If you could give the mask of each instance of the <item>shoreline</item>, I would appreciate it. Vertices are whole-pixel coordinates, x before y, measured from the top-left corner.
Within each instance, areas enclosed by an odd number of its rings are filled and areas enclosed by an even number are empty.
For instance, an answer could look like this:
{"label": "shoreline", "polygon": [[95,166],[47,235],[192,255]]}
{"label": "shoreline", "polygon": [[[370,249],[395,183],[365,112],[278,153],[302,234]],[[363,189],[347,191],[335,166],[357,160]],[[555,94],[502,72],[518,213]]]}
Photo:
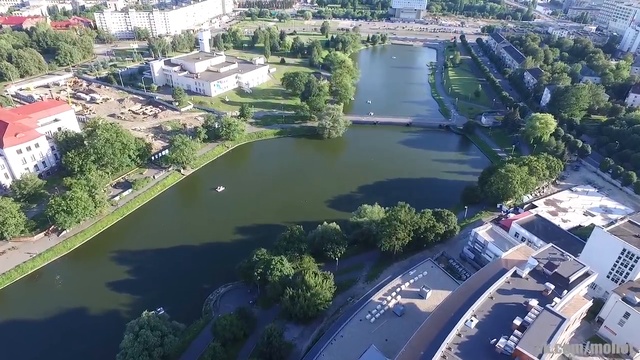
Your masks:
{"label": "shoreline", "polygon": [[[282,129],[268,129],[246,134],[244,139],[230,146],[225,143],[220,143],[199,156],[193,168],[185,176],[177,171],[171,172],[156,183],[149,186],[146,190],[142,191],[114,210],[99,218],[82,230],[66,239],[62,240],[23,262],[0,274],[0,290],[10,285],[68,254],[149,202],[191,174],[237,147],[258,141],[284,137],[303,136],[307,134],[303,130],[298,133],[291,130],[296,128],[284,128]],[[220,146],[226,147],[219,153],[215,153]]]}

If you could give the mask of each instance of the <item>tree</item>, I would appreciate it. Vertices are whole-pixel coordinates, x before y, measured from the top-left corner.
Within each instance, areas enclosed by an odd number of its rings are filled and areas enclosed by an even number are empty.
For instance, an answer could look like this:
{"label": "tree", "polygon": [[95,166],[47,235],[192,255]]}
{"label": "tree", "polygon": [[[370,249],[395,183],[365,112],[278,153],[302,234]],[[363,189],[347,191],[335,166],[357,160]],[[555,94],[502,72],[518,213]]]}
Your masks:
{"label": "tree", "polygon": [[345,104],[353,99],[355,92],[356,88],[355,83],[356,79],[355,79],[346,71],[348,70],[338,69],[332,73],[332,75],[330,79],[329,88],[331,95],[335,98],[337,102],[341,104]]}
{"label": "tree", "polygon": [[272,45],[270,37],[268,31],[265,35],[264,44],[264,50],[263,54],[267,61],[268,61],[271,55],[271,49]]}
{"label": "tree", "polygon": [[185,106],[187,103],[187,95],[184,89],[178,86],[174,87],[172,93],[172,97],[175,102],[177,102],[178,106],[181,107]]}
{"label": "tree", "polygon": [[585,158],[591,155],[592,151],[591,147],[589,144],[585,143],[583,143],[581,147],[578,150],[578,156],[581,158]]}
{"label": "tree", "polygon": [[358,243],[372,245],[378,244],[380,237],[380,223],[386,214],[386,209],[377,203],[373,204],[374,205],[364,204],[356,209],[349,220],[351,229],[351,237]]}
{"label": "tree", "polygon": [[524,131],[525,136],[532,141],[543,142],[547,141],[553,133],[557,127],[557,122],[554,117],[550,114],[540,113],[535,113],[527,120]]}
{"label": "tree", "polygon": [[308,237],[302,226],[298,225],[290,225],[284,232],[280,234],[276,241],[275,246],[277,253],[285,255],[304,255],[308,250]]}
{"label": "tree", "polygon": [[626,171],[622,174],[621,183],[624,186],[629,186],[633,184],[637,181],[637,176],[635,172],[631,171]]}
{"label": "tree", "polygon": [[285,22],[289,20],[290,20],[291,16],[286,12],[279,12],[277,15],[277,20],[280,22]]}
{"label": "tree", "polygon": [[328,21],[323,21],[322,26],[321,24],[320,30],[321,34],[327,38],[329,37],[330,31],[330,22]]}
{"label": "tree", "polygon": [[415,237],[423,247],[429,246],[440,240],[445,230],[445,226],[437,221],[432,210],[426,209],[418,214],[416,221]]}
{"label": "tree", "polygon": [[[481,184],[480,188],[486,199],[495,204],[513,201],[520,201],[522,197],[532,191],[537,185],[535,178],[530,176],[525,169],[512,163],[506,163],[496,169],[485,184]],[[486,168],[483,173],[488,170]]]}
{"label": "tree", "polygon": [[287,72],[282,76],[281,83],[284,88],[295,96],[300,96],[305,89],[305,87],[311,75],[306,72]]}
{"label": "tree", "polygon": [[300,100],[307,105],[310,115],[314,116],[314,114],[325,111],[327,102],[329,99],[329,84],[325,81],[321,81],[312,76],[310,76],[303,91],[300,95]]}
{"label": "tree", "polygon": [[53,196],[50,201],[45,211],[45,213],[58,228],[68,230],[84,221],[90,217],[94,216],[96,210],[92,198],[89,193],[80,189],[72,189],[62,194]]}
{"label": "tree", "polygon": [[451,238],[455,236],[460,232],[460,228],[456,214],[447,209],[435,209],[431,211],[436,222],[442,226],[443,230],[438,240],[445,240]]}
{"label": "tree", "polygon": [[240,107],[239,109],[239,113],[238,117],[243,120],[246,121],[250,120],[253,116],[254,112],[253,106],[247,103],[243,103]]}
{"label": "tree", "polygon": [[312,19],[312,15],[311,11],[304,11],[302,15],[303,15],[303,19],[307,21]]}
{"label": "tree", "polygon": [[108,205],[107,198],[107,186],[110,180],[109,176],[105,172],[95,169],[90,170],[90,171],[71,177],[64,178],[63,183],[68,190],[76,190],[88,194],[92,201],[93,209],[93,214],[98,214]]}
{"label": "tree", "polygon": [[633,185],[634,193],[636,194],[640,194],[640,181],[636,181]]}
{"label": "tree", "polygon": [[201,355],[200,359],[205,360],[232,360],[228,359],[229,355],[226,349],[221,345],[219,341],[215,341],[210,343],[205,352]]}
{"label": "tree", "polygon": [[330,139],[342,137],[352,123],[344,117],[342,105],[335,105],[331,104],[326,106],[324,110],[319,115],[319,121],[316,130],[321,138],[326,139]]}
{"label": "tree", "polygon": [[263,331],[254,352],[257,356],[257,360],[279,360],[288,358],[292,345],[285,340],[283,328],[275,324],[269,324]]}
{"label": "tree", "polygon": [[323,224],[318,225],[318,227],[309,233],[309,241],[314,252],[321,254],[327,258],[332,259],[336,261],[336,267],[337,269],[339,258],[345,253],[347,246],[347,240],[339,225],[335,222],[331,223],[324,222]]}
{"label": "tree", "polygon": [[27,217],[22,211],[20,205],[12,199],[7,197],[0,197],[0,238],[3,240],[8,240],[24,233],[27,228]]}
{"label": "tree", "polygon": [[614,165],[611,169],[611,174],[610,174],[612,179],[619,179],[622,175],[624,173],[624,169],[623,167],[618,165]]}
{"label": "tree", "polygon": [[607,172],[612,168],[615,164],[613,160],[609,158],[604,158],[599,165],[599,170],[606,173]]}
{"label": "tree", "polygon": [[167,358],[172,350],[179,343],[179,337],[184,329],[184,325],[170,320],[167,314],[159,314],[155,312],[144,311],[140,317],[128,323],[125,330],[123,339],[120,345],[120,350],[116,358],[118,360],[154,360]]}
{"label": "tree", "polygon": [[473,205],[481,203],[483,199],[483,195],[480,189],[477,185],[469,185],[464,188],[461,195],[461,200],[464,205]]}
{"label": "tree", "polygon": [[13,81],[20,78],[20,74],[17,68],[12,64],[4,60],[0,60],[0,81],[8,82]]}
{"label": "tree", "polygon": [[46,194],[44,189],[46,182],[33,173],[26,173],[21,178],[12,182],[10,188],[12,194],[15,199],[21,202],[28,203],[33,203],[43,198]]}
{"label": "tree", "polygon": [[380,239],[378,246],[382,252],[389,252],[395,255],[403,251],[412,239],[417,228],[417,222],[418,216],[414,208],[403,202],[399,202],[397,205],[388,209],[385,216],[380,223]]}
{"label": "tree", "polygon": [[165,157],[168,164],[184,168],[191,166],[196,159],[200,145],[197,141],[192,139],[188,136],[183,134],[178,134],[171,138],[169,146],[169,154]]}
{"label": "tree", "polygon": [[211,330],[214,338],[222,344],[229,345],[237,343],[247,338],[250,334],[251,329],[249,327],[247,323],[243,322],[241,317],[235,312],[219,316],[212,325]]}
{"label": "tree", "polygon": [[316,270],[304,270],[295,274],[291,281],[291,285],[285,289],[281,302],[282,307],[287,317],[294,321],[303,322],[311,320],[316,317],[323,311],[327,309],[331,303],[336,289],[333,274],[327,272]]}
{"label": "tree", "polygon": [[225,116],[220,119],[216,119],[214,116],[210,115],[205,118],[205,122],[204,126],[207,131],[207,137],[213,141],[235,141],[240,139],[246,132],[246,124],[242,121],[238,119],[235,119],[229,116]]}

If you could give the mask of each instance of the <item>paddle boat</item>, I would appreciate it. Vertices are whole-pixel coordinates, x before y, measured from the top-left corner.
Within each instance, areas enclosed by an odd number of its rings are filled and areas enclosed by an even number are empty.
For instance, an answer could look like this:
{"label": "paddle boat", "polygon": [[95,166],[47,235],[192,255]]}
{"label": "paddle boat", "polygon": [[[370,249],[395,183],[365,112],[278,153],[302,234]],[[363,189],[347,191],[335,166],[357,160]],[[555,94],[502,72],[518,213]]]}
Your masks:
{"label": "paddle boat", "polygon": [[217,192],[221,192],[225,190],[225,187],[223,186],[219,186],[215,189]]}

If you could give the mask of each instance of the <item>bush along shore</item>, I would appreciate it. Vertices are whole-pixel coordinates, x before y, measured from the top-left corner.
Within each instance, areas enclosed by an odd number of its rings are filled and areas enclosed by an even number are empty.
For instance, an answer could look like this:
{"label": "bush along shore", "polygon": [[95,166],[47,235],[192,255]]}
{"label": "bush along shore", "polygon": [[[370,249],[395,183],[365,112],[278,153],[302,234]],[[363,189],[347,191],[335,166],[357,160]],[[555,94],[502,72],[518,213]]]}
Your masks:
{"label": "bush along shore", "polygon": [[[143,205],[185,177],[178,172],[171,172],[155,184],[112,212],[99,219],[82,231],[57,244],[9,270],[0,275],[0,290],[36,270],[65,255],[94,237]],[[247,133],[237,140],[225,142],[198,157],[191,168],[196,170],[236,147],[254,141],[291,136],[304,136],[312,134],[315,130],[311,127],[293,127],[287,129],[269,130]]]}

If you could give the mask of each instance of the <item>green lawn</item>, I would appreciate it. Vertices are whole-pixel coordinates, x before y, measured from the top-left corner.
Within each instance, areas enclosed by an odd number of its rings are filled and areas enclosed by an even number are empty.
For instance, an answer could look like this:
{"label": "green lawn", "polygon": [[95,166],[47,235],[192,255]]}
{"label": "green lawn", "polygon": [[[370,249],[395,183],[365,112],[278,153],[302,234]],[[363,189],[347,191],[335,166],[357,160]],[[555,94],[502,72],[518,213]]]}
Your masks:
{"label": "green lawn", "polygon": [[591,234],[595,226],[595,225],[591,224],[593,225],[583,226],[579,226],[568,231],[571,233],[576,236],[585,241],[587,241]]}
{"label": "green lawn", "polygon": [[510,156],[513,151],[513,155],[520,155],[519,150],[517,147],[514,151],[513,147],[513,137],[505,130],[501,128],[486,128],[482,127],[480,130],[484,132],[488,136],[503,150]]}
{"label": "green lawn", "polygon": [[[474,94],[475,90],[478,89],[481,83],[479,78],[474,74],[470,67],[472,66],[471,59],[467,57],[463,57],[459,66],[447,68],[445,74],[445,87],[452,98],[457,98],[461,101],[464,101],[476,104],[482,107],[489,108],[492,106],[492,100],[487,96],[486,91],[481,90],[480,97],[476,97]],[[482,86],[487,86],[486,84]]]}

